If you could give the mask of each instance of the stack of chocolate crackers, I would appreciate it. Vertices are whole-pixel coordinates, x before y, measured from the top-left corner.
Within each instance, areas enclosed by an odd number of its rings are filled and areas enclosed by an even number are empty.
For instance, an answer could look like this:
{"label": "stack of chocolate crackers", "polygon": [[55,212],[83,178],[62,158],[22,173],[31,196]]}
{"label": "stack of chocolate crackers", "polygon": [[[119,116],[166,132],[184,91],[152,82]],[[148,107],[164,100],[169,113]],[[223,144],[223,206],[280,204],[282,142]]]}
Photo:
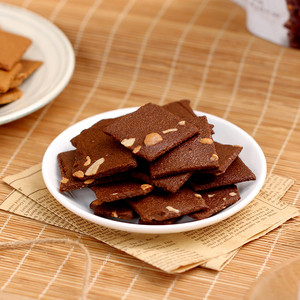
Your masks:
{"label": "stack of chocolate crackers", "polygon": [[60,192],[65,192],[83,188],[89,188],[95,193],[95,200],[89,204],[95,215],[126,220],[138,219],[140,224],[172,224],[185,215],[197,220],[205,219],[213,215],[236,202],[241,198],[236,183],[257,179],[254,173],[244,164],[239,155],[242,150],[242,146],[217,143],[213,138],[213,125],[208,123],[206,116],[197,116],[191,108],[189,100],[182,100],[162,106],[150,103],[143,106],[134,112],[118,118],[101,120],[72,139],[71,144],[77,149],[59,153],[58,160],[62,177],[60,185]]}

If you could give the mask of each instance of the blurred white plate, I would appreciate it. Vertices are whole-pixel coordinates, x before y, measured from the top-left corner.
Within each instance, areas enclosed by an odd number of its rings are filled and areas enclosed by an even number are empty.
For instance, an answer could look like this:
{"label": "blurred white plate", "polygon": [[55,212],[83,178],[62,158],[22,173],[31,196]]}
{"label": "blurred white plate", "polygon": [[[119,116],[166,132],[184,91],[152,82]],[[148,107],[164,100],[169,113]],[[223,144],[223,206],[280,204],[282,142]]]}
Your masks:
{"label": "blurred white plate", "polygon": [[252,201],[260,190],[265,180],[266,174],[266,162],[265,157],[261,149],[254,139],[244,131],[235,125],[225,120],[215,116],[196,111],[196,115],[206,115],[210,123],[214,125],[214,139],[219,142],[224,143],[244,146],[240,156],[246,165],[253,171],[258,180],[237,184],[241,197],[239,201],[215,215],[203,220],[196,221],[186,216],[181,219],[177,224],[167,225],[142,225],[137,223],[137,219],[130,221],[121,221],[113,218],[109,219],[94,215],[88,205],[95,199],[95,195],[89,188],[63,193],[59,192],[61,176],[57,159],[57,155],[62,152],[74,149],[70,142],[72,138],[101,119],[112,118],[129,113],[138,108],[127,108],[103,113],[86,119],[70,127],[60,134],[49,146],[45,153],[42,164],[42,172],[44,181],[51,194],[65,207],[77,215],[89,221],[106,227],[130,232],[154,234],[162,234],[182,232],[196,229],[211,225],[221,221],[231,216],[239,211]]}
{"label": "blurred white plate", "polygon": [[23,93],[21,98],[13,102],[0,107],[0,125],[10,122],[25,116],[35,111],[44,106],[56,97],[67,85],[73,74],[75,63],[75,57],[73,49],[68,39],[62,31],[52,23],[46,19],[38,15],[23,8],[2,3],[0,3],[0,26],[2,30],[24,36],[31,39],[32,43],[25,53],[23,57],[29,59],[43,61],[43,65],[33,74],[27,79],[23,83],[20,87]]}

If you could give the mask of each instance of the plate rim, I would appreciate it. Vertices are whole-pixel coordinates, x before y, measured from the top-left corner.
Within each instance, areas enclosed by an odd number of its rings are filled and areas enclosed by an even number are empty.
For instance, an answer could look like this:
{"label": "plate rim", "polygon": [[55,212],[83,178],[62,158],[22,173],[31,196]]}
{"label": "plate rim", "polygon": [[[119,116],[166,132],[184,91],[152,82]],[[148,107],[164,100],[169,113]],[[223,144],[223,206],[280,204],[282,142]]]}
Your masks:
{"label": "plate rim", "polygon": [[[46,166],[48,162],[48,157],[57,140],[62,136],[86,123],[90,122],[90,124],[85,127],[81,127],[80,131],[94,124],[98,120],[105,119],[107,114],[110,117],[111,113],[116,117],[132,112],[140,107],[130,107],[128,108],[118,109],[104,112],[84,119],[72,125],[59,134],[51,143],[45,152],[42,162],[42,175],[46,186],[48,190],[57,201],[70,211],[84,219],[107,228],[135,233],[152,234],[161,234],[178,233],[203,228],[220,222],[232,216],[250,203],[260,191],[265,181],[267,173],[267,166],[265,156],[261,148],[255,140],[249,134],[239,127],[231,122],[214,115],[200,111],[194,110],[197,115],[204,115],[208,118],[216,118],[222,122],[226,122],[230,126],[234,126],[236,130],[239,130],[248,137],[260,152],[260,157],[263,161],[261,179],[247,197],[247,201],[237,202],[230,207],[229,213],[217,214],[203,220],[197,220],[189,222],[169,225],[156,225],[134,224],[122,221],[114,220],[105,218],[91,214],[77,207],[69,201],[61,201],[61,193],[50,185],[48,180],[49,176]],[[75,148],[70,144],[70,150]],[[119,228],[122,223],[123,228]],[[58,166],[57,159],[56,162]]]}
{"label": "plate rim", "polygon": [[75,68],[75,53],[70,41],[63,31],[53,23],[47,19],[36,13],[25,8],[11,4],[7,3],[0,3],[0,11],[7,13],[16,14],[20,17],[20,20],[22,20],[22,16],[27,18],[28,17],[32,19],[32,23],[34,22],[42,25],[46,27],[54,33],[59,39],[65,51],[67,59],[65,68],[63,74],[59,83],[49,92],[30,105],[2,116],[0,116],[0,125],[6,124],[16,120],[24,117],[34,112],[43,107],[56,98],[60,94],[70,81],[73,75]]}

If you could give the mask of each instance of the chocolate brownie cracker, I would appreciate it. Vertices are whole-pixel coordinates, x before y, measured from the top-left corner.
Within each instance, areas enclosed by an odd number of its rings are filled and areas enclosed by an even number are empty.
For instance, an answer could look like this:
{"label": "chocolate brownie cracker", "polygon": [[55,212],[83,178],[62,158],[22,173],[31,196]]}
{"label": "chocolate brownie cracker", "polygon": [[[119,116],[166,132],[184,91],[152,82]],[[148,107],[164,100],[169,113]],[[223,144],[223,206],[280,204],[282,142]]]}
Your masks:
{"label": "chocolate brownie cracker", "polygon": [[138,222],[139,224],[150,225],[169,225],[173,224],[179,219],[181,218],[176,218],[160,221],[148,221],[150,222],[143,221],[140,217]]}
{"label": "chocolate brownie cracker", "polygon": [[[72,151],[68,151],[60,153],[59,153],[57,157],[62,178],[60,182],[60,192],[63,192],[70,191],[83,188],[89,185],[85,182],[73,177],[72,175],[72,171],[75,157],[75,150],[70,150]],[[92,179],[93,183],[95,179]],[[86,182],[91,183],[91,181]]]}
{"label": "chocolate brownie cracker", "polygon": [[215,146],[219,159],[219,167],[217,168],[208,170],[204,170],[203,172],[208,173],[212,173],[216,175],[220,175],[226,171],[226,170],[230,165],[238,156],[242,150],[243,147],[238,145],[220,144],[222,143],[215,142]]}
{"label": "chocolate brownie cracker", "polygon": [[205,173],[196,172],[192,175],[191,182],[191,187],[196,191],[200,191],[209,189],[222,186],[234,184],[246,181],[255,180],[256,178],[255,174],[247,167],[238,156],[227,169],[225,172],[220,175],[209,174]]}
{"label": "chocolate brownie cracker", "polygon": [[219,160],[211,133],[211,129],[205,116],[193,117],[193,124],[199,128],[199,134],[191,138],[174,149],[168,152],[154,161],[150,163],[150,174],[152,178],[159,178],[172,175],[183,173],[215,168],[219,167]]}
{"label": "chocolate brownie cracker", "polygon": [[72,175],[73,171],[73,167],[75,158],[75,150],[69,150],[71,151],[66,151],[58,154],[58,160],[62,179],[60,183],[60,192],[72,191],[74,190],[92,186],[93,185],[105,184],[109,182],[115,182],[126,179],[130,178],[130,173],[126,172],[121,172],[110,176],[97,179],[88,179],[84,181],[78,179]]}
{"label": "chocolate brownie cracker", "polygon": [[171,176],[168,176],[163,178],[153,179],[148,175],[144,173],[139,173],[136,169],[132,171],[131,175],[136,178],[138,178],[154,186],[162,189],[169,192],[174,193],[178,191],[189,179],[192,176],[193,172],[184,173]]}
{"label": "chocolate brownie cracker", "polygon": [[125,220],[131,220],[135,217],[135,213],[133,209],[125,202],[127,201],[118,200],[120,201],[108,202],[104,202],[103,204],[99,205],[95,205],[91,204],[89,208],[93,209],[95,215],[96,215],[104,217],[111,217],[120,219]]}
{"label": "chocolate brownie cracker", "polygon": [[[174,114],[197,126],[198,125],[193,123],[195,117],[198,117],[190,106],[190,100],[181,100],[179,101],[172,102],[163,106],[163,108],[164,108]],[[211,134],[214,134],[214,129],[213,131],[214,126],[213,124],[209,124],[209,126],[211,130]]]}
{"label": "chocolate brownie cracker", "polygon": [[190,217],[195,219],[200,220],[207,218],[213,215],[231,205],[238,201],[240,199],[240,195],[236,186],[234,185],[228,185],[230,186],[226,186],[219,188],[214,189],[204,192],[200,193],[208,206],[208,208],[199,212],[194,212],[196,213],[189,214]]}
{"label": "chocolate brownie cracker", "polygon": [[119,172],[123,172],[134,168],[138,165],[136,159],[132,152],[124,147],[116,140],[112,137],[104,133],[102,130],[110,121],[106,120],[101,120],[93,126],[88,129],[83,130],[73,141],[76,145],[75,161],[73,168],[73,176],[81,180],[94,179],[110,176]]}
{"label": "chocolate brownie cracker", "polygon": [[144,222],[162,221],[179,217],[193,212],[208,208],[201,195],[188,188],[184,187],[176,193],[171,193],[159,191],[156,190],[151,193],[147,195],[142,197],[138,197],[138,199],[126,200],[138,214]]}
{"label": "chocolate brownie cracker", "polygon": [[163,106],[162,107],[181,118],[186,120],[187,121],[191,120],[197,116],[194,112],[190,106],[190,101],[188,100],[179,100],[181,101],[177,101],[169,103]]}
{"label": "chocolate brownie cracker", "polygon": [[[119,119],[123,117],[122,116],[120,117],[104,119],[101,119],[101,120],[97,122],[89,128],[89,130],[93,130],[93,129],[97,130],[101,130],[101,132],[103,128],[115,122]],[[80,134],[71,139],[71,143],[76,149],[77,147],[77,143],[80,142]]]}
{"label": "chocolate brownie cracker", "polygon": [[226,170],[231,164],[238,156],[244,147],[237,145],[222,144],[217,142],[217,144],[215,141],[215,145],[217,153],[219,157],[219,166],[216,175],[219,175],[225,172]]}
{"label": "chocolate brownie cracker", "polygon": [[152,161],[166,152],[172,149],[199,132],[198,128],[159,106],[151,103],[148,103],[140,108],[136,111],[124,117],[120,120],[110,125],[103,129],[104,132],[112,136],[119,141],[122,145],[131,150],[134,154],[147,160],[148,161]]}
{"label": "chocolate brownie cracker", "polygon": [[154,188],[152,185],[133,179],[129,180],[124,180],[116,182],[107,183],[107,184],[91,186],[92,191],[94,192],[97,198],[93,203],[99,205],[105,202],[110,202],[122,199],[131,198],[133,197],[145,195],[151,192]]}
{"label": "chocolate brownie cracker", "polygon": [[166,191],[174,193],[178,191],[188,180],[191,176],[192,176],[193,172],[184,173],[157,179],[152,179],[150,175],[149,168],[149,163],[146,161],[139,160],[138,163],[138,167],[134,169],[131,171],[131,175],[136,178],[140,179],[150,184],[160,188]]}

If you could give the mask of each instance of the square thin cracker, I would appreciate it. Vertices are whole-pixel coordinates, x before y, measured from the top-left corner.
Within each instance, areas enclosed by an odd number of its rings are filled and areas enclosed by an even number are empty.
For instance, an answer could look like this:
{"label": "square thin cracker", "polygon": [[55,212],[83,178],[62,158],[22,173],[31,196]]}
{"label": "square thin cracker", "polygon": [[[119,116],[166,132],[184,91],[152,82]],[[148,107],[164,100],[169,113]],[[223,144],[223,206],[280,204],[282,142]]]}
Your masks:
{"label": "square thin cracker", "polygon": [[214,189],[204,192],[200,193],[208,206],[208,208],[204,210],[190,214],[188,215],[191,217],[195,219],[200,220],[207,218],[213,215],[231,205],[235,203],[240,199],[240,195],[236,186],[234,185],[228,185],[230,186],[226,186]]}
{"label": "square thin cracker", "polygon": [[197,117],[193,110],[190,106],[190,101],[188,100],[180,100],[178,101],[174,101],[170,103],[164,105],[163,108],[164,108],[170,112],[188,121],[192,121],[193,118]]}
{"label": "square thin cracker", "polygon": [[222,186],[230,185],[246,181],[255,180],[256,178],[255,174],[249,169],[238,156],[227,169],[225,172],[220,175],[218,175],[196,172],[194,173],[191,179],[191,187],[196,191],[200,191],[209,189]]}
{"label": "square thin cracker", "polygon": [[94,212],[94,214],[99,216],[106,217],[111,217],[126,220],[131,220],[135,217],[135,213],[133,209],[125,202],[127,201],[118,200],[120,201],[108,202],[104,202],[103,204],[99,205],[95,205],[91,204],[90,207]]}
{"label": "square thin cracker", "polygon": [[191,176],[192,176],[193,172],[183,173],[156,179],[151,178],[149,170],[149,163],[146,161],[138,161],[138,167],[134,169],[131,171],[131,175],[136,178],[140,179],[150,184],[160,188],[166,191],[174,193],[178,191],[188,180]]}
{"label": "square thin cracker", "polygon": [[20,84],[37,70],[43,63],[44,62],[38,61],[28,60],[22,59],[20,62],[22,66],[21,70],[18,72],[12,81],[10,85],[10,88],[16,87],[20,85]]}
{"label": "square thin cracker", "polygon": [[119,142],[112,137],[106,134],[102,131],[103,127],[112,122],[112,120],[106,119],[98,122],[91,127],[82,131],[73,142],[76,146],[75,160],[73,168],[73,176],[81,180],[85,180],[95,178],[100,178],[110,176],[117,173],[126,171],[136,167],[137,163],[136,159],[131,151],[122,146]]}
{"label": "square thin cracker", "polygon": [[[197,116],[193,110],[190,105],[190,100],[180,100],[178,101],[174,101],[163,106],[162,107],[174,114],[182,118],[191,123],[193,123],[193,119]],[[213,124],[209,124],[210,129],[212,134],[214,133],[213,129],[214,125]]]}
{"label": "square thin cracker", "polygon": [[124,146],[129,149],[135,154],[149,161],[152,161],[166,152],[177,146],[184,141],[198,133],[198,128],[159,106],[151,103],[148,103],[140,108],[136,111],[124,117],[120,120],[110,125],[103,130],[115,138]]}
{"label": "square thin cracker", "polygon": [[9,90],[6,93],[0,94],[0,105],[7,104],[12,102],[22,97],[22,91],[17,88],[14,88]]}
{"label": "square thin cracker", "polygon": [[12,82],[15,77],[21,69],[22,65],[21,63],[17,63],[10,71],[2,70],[0,68],[0,93],[6,93],[10,88]]}
{"label": "square thin cracker", "polygon": [[21,60],[21,58],[27,49],[30,45],[32,41],[29,38],[15,34],[4,31],[0,31],[0,69],[3,69],[8,71],[12,69],[15,64]]}
{"label": "square thin cracker", "polygon": [[154,161],[150,163],[150,174],[152,178],[159,178],[172,175],[200,170],[215,168],[219,166],[219,160],[211,133],[211,129],[205,116],[195,117],[193,119],[194,124],[198,126],[200,133],[194,136],[177,147],[168,152]]}
{"label": "square thin cracker", "polygon": [[180,218],[176,218],[160,221],[151,221],[147,222],[143,220],[140,218],[139,217],[139,222],[138,222],[139,224],[148,225],[169,225],[173,224],[181,218],[179,217]]}
{"label": "square thin cracker", "polygon": [[223,144],[216,142],[215,141],[215,146],[219,159],[219,167],[214,169],[206,170],[202,171],[208,173],[212,173],[216,175],[220,175],[226,171],[226,170],[230,165],[238,156],[242,150],[243,147],[238,145]]}
{"label": "square thin cracker", "polygon": [[129,198],[146,195],[151,192],[154,188],[152,185],[139,181],[132,179],[130,180],[126,180],[99,185],[92,186],[90,187],[95,194],[97,199],[93,203],[93,205],[99,205],[105,202],[110,202],[119,200]]}
{"label": "square thin cracker", "polygon": [[73,167],[75,158],[75,150],[69,150],[71,151],[66,151],[58,154],[58,160],[61,174],[62,178],[60,184],[60,192],[72,191],[74,190],[92,186],[93,185],[101,184],[105,184],[109,182],[115,182],[121,180],[127,179],[131,175],[126,172],[122,172],[115,174],[111,176],[95,179],[88,179],[84,181],[80,180],[72,175],[73,171]]}
{"label": "square thin cracker", "polygon": [[139,199],[135,200],[128,200],[128,202],[132,207],[138,214],[144,222],[162,221],[179,217],[193,212],[208,208],[204,200],[201,195],[188,188],[184,187],[176,193],[158,192],[153,192]]}

